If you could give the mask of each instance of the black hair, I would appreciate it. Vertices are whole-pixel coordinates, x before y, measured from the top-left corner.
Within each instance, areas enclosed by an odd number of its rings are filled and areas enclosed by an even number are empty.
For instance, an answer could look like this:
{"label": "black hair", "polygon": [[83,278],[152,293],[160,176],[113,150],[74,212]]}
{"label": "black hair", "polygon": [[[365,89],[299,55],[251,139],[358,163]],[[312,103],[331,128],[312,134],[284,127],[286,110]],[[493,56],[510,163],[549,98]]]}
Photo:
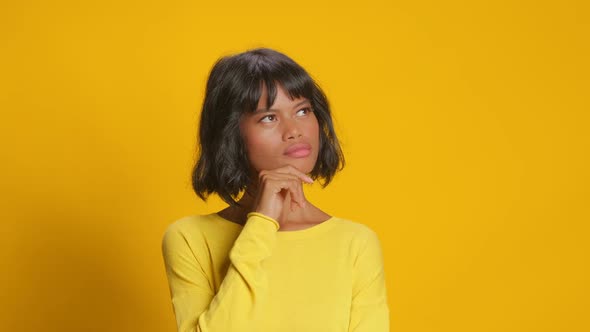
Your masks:
{"label": "black hair", "polygon": [[268,92],[267,106],[273,105],[276,96],[278,83],[292,98],[306,97],[310,102],[319,125],[319,152],[317,161],[310,175],[313,179],[322,179],[322,188],[328,185],[337,171],[342,169],[345,164],[344,156],[335,133],[328,100],[321,88],[300,65],[284,54],[268,48],[256,48],[234,55],[219,58],[212,68],[207,81],[199,128],[199,157],[192,170],[192,184],[194,192],[205,201],[210,194],[216,193],[226,202],[231,205],[236,205],[238,195],[250,184],[252,171],[238,124],[243,113],[255,111],[265,85]]}

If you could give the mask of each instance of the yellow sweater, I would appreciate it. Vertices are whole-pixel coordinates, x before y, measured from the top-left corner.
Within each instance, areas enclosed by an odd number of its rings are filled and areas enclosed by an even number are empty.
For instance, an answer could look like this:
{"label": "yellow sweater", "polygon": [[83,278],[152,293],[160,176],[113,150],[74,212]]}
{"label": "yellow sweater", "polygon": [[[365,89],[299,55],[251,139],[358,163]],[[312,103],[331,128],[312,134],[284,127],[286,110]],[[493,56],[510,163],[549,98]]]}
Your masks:
{"label": "yellow sweater", "polygon": [[259,213],[250,213],[244,226],[229,221],[216,214],[186,216],[169,225],[162,238],[162,250],[173,308],[179,332],[197,331],[204,332],[289,332],[293,331],[306,332],[389,332],[389,313],[381,247],[377,234],[366,225],[335,217],[307,229],[292,231],[279,231],[279,224],[273,219]]}

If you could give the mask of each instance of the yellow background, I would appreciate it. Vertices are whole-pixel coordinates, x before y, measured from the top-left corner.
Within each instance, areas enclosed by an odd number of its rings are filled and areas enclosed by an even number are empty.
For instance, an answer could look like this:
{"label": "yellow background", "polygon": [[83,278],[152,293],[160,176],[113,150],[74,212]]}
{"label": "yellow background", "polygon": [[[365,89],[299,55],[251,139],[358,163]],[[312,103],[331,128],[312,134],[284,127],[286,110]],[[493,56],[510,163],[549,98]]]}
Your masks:
{"label": "yellow background", "polygon": [[327,189],[311,188],[308,198],[330,213],[367,224],[378,232],[384,249],[392,331],[588,331],[589,285],[589,84],[589,10],[585,1],[365,1],[361,2],[269,1],[204,4],[197,1],[26,1],[3,3],[0,12],[1,205],[2,239],[0,246],[0,331],[175,331],[175,325],[159,246],[165,226],[184,215],[213,212],[225,206],[216,198],[205,204],[197,199],[190,187],[198,115],[207,74],[217,57],[258,46],[276,47],[303,65],[323,86],[331,102],[348,164]]}

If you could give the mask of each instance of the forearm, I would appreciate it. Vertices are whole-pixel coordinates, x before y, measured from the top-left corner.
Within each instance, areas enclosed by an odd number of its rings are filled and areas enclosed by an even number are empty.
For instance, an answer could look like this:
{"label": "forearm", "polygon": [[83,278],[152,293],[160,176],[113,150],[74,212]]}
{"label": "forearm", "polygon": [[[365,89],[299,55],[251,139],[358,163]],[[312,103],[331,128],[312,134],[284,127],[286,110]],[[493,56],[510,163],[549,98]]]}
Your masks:
{"label": "forearm", "polygon": [[256,330],[256,322],[260,315],[260,309],[268,296],[268,281],[266,272],[262,267],[262,262],[271,255],[275,245],[278,223],[266,216],[254,213],[250,215],[245,225],[229,253],[230,264],[226,274],[217,292],[205,306],[193,297],[199,295],[180,292],[173,296],[173,301],[179,332],[223,332]]}

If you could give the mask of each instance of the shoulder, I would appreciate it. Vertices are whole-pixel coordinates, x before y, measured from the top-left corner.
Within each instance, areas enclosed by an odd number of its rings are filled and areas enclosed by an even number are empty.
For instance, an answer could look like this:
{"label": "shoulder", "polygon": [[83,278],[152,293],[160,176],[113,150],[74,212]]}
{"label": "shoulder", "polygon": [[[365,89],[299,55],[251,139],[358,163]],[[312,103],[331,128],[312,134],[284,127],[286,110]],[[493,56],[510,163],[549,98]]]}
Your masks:
{"label": "shoulder", "polygon": [[213,225],[213,221],[210,215],[188,215],[190,216],[185,216],[172,221],[165,229],[161,238],[163,248],[172,247],[178,248],[187,246],[191,247],[205,240],[205,233],[209,232],[208,230],[215,231],[215,225]]}
{"label": "shoulder", "polygon": [[165,238],[168,234],[175,233],[182,233],[186,234],[191,233],[196,231],[200,232],[203,228],[209,221],[208,215],[189,215],[173,220],[166,228],[163,233]]}
{"label": "shoulder", "polygon": [[339,221],[350,237],[349,248],[352,260],[353,269],[358,278],[370,278],[383,269],[384,263],[383,249],[381,244],[380,237],[376,231],[370,226],[360,222],[347,219],[340,219]]}
{"label": "shoulder", "polygon": [[373,228],[367,224],[358,221],[345,218],[338,217],[334,217],[341,231],[348,233],[353,234],[358,237],[366,239],[366,238],[371,237],[377,236],[377,234]]}
{"label": "shoulder", "polygon": [[186,246],[195,247],[199,249],[218,243],[224,243],[233,239],[239,234],[240,226],[231,222],[219,218],[213,213],[209,214],[195,215],[184,216],[173,221],[166,227],[162,237],[162,245],[179,246]]}
{"label": "shoulder", "polygon": [[376,231],[369,225],[358,221],[345,218],[335,217],[338,227],[336,227],[338,235],[349,240],[352,249],[356,249],[357,252],[361,251],[368,246],[380,246],[380,238]]}

